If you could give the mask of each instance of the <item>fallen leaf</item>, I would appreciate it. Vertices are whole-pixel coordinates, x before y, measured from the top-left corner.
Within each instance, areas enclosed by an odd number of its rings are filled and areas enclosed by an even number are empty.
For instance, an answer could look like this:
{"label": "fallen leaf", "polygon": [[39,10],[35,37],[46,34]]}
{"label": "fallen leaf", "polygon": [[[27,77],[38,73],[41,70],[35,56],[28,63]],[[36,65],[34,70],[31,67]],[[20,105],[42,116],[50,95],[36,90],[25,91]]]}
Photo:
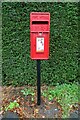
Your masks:
{"label": "fallen leaf", "polygon": [[14,97],[13,95],[12,100],[15,100],[15,96]]}
{"label": "fallen leaf", "polygon": [[49,110],[50,108],[50,106],[46,106],[46,110]]}
{"label": "fallen leaf", "polygon": [[0,115],[2,115],[3,111],[0,111]]}
{"label": "fallen leaf", "polygon": [[24,103],[28,106],[29,106],[29,102]]}
{"label": "fallen leaf", "polygon": [[29,105],[32,107],[35,106],[34,102],[33,104]]}
{"label": "fallen leaf", "polygon": [[39,111],[40,110],[36,109],[34,111],[34,117],[36,117]]}

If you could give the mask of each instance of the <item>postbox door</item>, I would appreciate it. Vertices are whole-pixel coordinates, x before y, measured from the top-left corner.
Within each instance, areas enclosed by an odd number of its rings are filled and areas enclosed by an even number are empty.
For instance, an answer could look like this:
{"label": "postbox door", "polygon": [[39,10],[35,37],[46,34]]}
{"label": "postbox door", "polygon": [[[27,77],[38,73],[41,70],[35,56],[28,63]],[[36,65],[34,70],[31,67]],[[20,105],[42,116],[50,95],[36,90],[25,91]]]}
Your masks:
{"label": "postbox door", "polygon": [[39,33],[36,32],[35,34],[34,31],[31,35],[31,37],[33,40],[31,42],[31,57],[35,59],[36,57],[38,59],[43,58],[41,59],[45,58],[44,59],[48,58],[49,52],[49,40],[46,39],[49,39],[49,33],[46,32],[41,35],[43,36],[39,36]]}

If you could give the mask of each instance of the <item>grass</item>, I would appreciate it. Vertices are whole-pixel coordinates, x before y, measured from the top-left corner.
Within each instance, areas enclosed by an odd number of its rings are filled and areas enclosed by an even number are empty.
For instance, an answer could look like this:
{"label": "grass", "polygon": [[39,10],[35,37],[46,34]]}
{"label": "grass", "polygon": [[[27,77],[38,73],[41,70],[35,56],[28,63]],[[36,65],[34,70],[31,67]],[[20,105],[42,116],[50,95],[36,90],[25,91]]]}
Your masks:
{"label": "grass", "polygon": [[66,118],[70,115],[69,114],[70,107],[76,103],[80,102],[78,100],[80,99],[78,98],[80,95],[79,90],[78,89],[79,85],[72,83],[74,84],[66,84],[58,85],[53,89],[49,87],[47,91],[46,89],[43,93],[43,96],[47,97],[50,101],[55,98],[56,98],[58,102],[59,102],[62,107],[63,111],[63,116],[61,117]]}

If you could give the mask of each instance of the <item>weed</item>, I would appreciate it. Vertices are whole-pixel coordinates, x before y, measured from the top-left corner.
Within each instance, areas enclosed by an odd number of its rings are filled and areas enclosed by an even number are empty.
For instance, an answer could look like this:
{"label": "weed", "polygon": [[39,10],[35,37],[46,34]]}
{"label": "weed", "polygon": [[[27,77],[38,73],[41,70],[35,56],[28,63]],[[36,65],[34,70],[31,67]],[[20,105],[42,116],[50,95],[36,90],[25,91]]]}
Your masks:
{"label": "weed", "polygon": [[59,102],[62,107],[63,111],[63,118],[64,118],[68,117],[70,106],[73,104],[78,103],[78,96],[80,96],[80,93],[78,91],[78,85],[77,85],[73,83],[74,84],[66,84],[58,85],[53,89],[52,89],[49,87],[47,91],[45,90],[42,95],[46,97],[48,97],[49,100],[51,100],[55,98],[56,98],[58,102]]}
{"label": "weed", "polygon": [[11,110],[17,107],[19,107],[19,105],[15,100],[14,102],[10,102],[10,103],[6,108],[5,106],[5,111]]}
{"label": "weed", "polygon": [[33,99],[34,93],[32,89],[23,89],[25,90],[21,90],[21,91],[25,97],[26,96],[31,95],[32,96],[31,101],[34,102],[34,97]]}
{"label": "weed", "polygon": [[23,95],[27,96],[30,95],[34,96],[34,93],[32,89],[25,89],[20,91],[24,94]]}

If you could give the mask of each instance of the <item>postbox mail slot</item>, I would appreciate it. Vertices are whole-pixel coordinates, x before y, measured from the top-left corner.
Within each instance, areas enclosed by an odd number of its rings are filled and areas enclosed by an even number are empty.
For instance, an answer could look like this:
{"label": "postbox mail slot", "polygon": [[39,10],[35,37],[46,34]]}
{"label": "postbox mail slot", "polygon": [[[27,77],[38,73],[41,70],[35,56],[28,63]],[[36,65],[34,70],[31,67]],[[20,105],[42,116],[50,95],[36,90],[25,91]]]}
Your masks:
{"label": "postbox mail slot", "polygon": [[44,32],[49,31],[49,22],[47,21],[32,21],[31,31],[37,31],[35,32],[46,31]]}
{"label": "postbox mail slot", "polygon": [[48,24],[48,21],[32,21],[32,24],[37,24],[35,25],[42,24],[40,25],[44,24],[42,25]]}

